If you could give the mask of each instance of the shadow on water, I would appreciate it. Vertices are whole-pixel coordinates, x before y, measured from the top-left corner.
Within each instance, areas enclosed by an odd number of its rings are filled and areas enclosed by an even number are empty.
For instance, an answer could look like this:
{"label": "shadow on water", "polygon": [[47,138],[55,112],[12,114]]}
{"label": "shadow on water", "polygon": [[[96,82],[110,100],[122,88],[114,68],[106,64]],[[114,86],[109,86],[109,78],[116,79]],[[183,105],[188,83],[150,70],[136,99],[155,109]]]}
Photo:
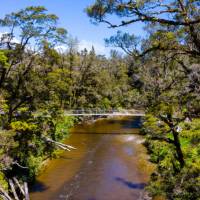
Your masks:
{"label": "shadow on water", "polygon": [[31,192],[42,192],[49,189],[49,187],[48,187],[44,184],[38,181],[37,182],[31,189]]}
{"label": "shadow on water", "polygon": [[120,182],[126,186],[131,189],[138,189],[143,190],[145,188],[146,184],[144,183],[136,183],[128,181],[120,177],[116,177],[115,180],[119,182]]}
{"label": "shadow on water", "polygon": [[122,125],[122,128],[131,128],[129,129],[134,128],[141,128],[142,122],[142,117],[131,117],[133,118],[128,118],[124,120],[118,119],[119,120],[115,119],[109,119],[107,123],[112,125],[113,124],[118,124]]}
{"label": "shadow on water", "polygon": [[122,123],[121,121],[122,125],[122,128],[126,128],[130,129],[137,128],[141,128],[142,124],[142,117],[134,117],[134,118],[127,120],[124,122]]}

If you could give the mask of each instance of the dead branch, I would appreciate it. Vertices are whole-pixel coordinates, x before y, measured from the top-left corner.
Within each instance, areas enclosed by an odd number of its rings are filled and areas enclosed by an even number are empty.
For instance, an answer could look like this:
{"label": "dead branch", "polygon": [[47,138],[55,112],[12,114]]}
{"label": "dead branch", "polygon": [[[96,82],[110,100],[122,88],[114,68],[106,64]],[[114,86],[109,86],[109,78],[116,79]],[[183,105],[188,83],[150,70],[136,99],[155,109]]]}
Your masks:
{"label": "dead branch", "polygon": [[170,144],[174,144],[174,140],[172,140],[172,139],[161,136],[151,136],[150,139],[152,140],[156,140],[165,142]]}
{"label": "dead branch", "polygon": [[68,151],[72,151],[70,150],[73,149],[75,150],[76,148],[70,145],[68,145],[52,140],[51,138],[43,137],[44,140],[48,142],[53,143],[59,147],[60,148]]}
{"label": "dead branch", "polygon": [[11,163],[14,165],[18,165],[17,166],[23,169],[27,169],[29,168],[21,165],[16,161],[15,161]]}
{"label": "dead branch", "polygon": [[24,189],[23,188],[20,184],[16,177],[13,178],[13,179],[16,184],[19,188],[22,194],[25,195]]}
{"label": "dead branch", "polygon": [[15,200],[19,200],[19,198],[16,192],[14,184],[12,180],[10,178],[9,180],[9,184],[10,186],[15,199]]}
{"label": "dead branch", "polygon": [[30,200],[28,188],[28,186],[27,182],[24,182],[24,188],[25,196],[25,200]]}
{"label": "dead branch", "polygon": [[12,200],[12,199],[4,189],[0,186],[0,195],[1,195],[3,199],[8,200]]}

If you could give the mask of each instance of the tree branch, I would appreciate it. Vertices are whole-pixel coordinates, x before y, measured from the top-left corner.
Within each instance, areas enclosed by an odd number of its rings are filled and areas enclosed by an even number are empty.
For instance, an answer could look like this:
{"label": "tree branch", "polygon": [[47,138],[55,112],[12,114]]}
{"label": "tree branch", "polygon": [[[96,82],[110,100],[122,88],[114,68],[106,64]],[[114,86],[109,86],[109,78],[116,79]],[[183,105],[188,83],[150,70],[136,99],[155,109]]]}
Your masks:
{"label": "tree branch", "polygon": [[170,144],[174,144],[174,140],[172,140],[172,139],[160,136],[151,136],[150,139],[152,140],[156,140],[165,142]]}

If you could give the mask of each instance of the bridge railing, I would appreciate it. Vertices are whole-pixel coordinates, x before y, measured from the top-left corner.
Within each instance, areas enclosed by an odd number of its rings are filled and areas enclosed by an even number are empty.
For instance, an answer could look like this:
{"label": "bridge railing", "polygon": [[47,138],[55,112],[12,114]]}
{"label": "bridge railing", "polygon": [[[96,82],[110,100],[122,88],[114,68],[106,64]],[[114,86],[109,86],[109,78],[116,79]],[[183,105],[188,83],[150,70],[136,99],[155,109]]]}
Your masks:
{"label": "bridge railing", "polygon": [[93,114],[91,113],[96,114],[112,113],[119,112],[119,110],[115,109],[108,109],[110,110],[104,109],[78,109],[76,110],[67,110],[66,113],[73,114]]}
{"label": "bridge railing", "polygon": [[132,109],[133,110],[112,109],[78,109],[74,110],[72,109],[70,110],[66,110],[65,113],[67,115],[97,115],[122,115],[139,116],[144,116],[145,114],[144,112],[140,110],[136,110]]}

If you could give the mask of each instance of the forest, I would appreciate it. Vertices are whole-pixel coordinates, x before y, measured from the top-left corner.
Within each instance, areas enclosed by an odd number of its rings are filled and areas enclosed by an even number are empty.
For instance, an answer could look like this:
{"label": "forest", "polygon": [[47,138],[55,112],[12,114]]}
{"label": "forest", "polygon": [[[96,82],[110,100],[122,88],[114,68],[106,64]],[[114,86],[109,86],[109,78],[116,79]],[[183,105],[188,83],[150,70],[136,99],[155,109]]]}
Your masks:
{"label": "forest", "polygon": [[[33,183],[40,170],[42,162],[56,156],[60,149],[69,150],[74,148],[61,142],[68,136],[69,128],[78,122],[78,118],[64,115],[65,110],[74,109],[124,109],[141,108],[146,114],[141,132],[145,139],[145,145],[150,156],[150,161],[156,165],[146,189],[152,199],[187,200],[200,200],[200,4],[199,0],[138,0],[96,0],[93,4],[87,7],[85,11],[92,23],[97,25],[103,23],[112,29],[122,28],[139,23],[143,23],[146,34],[144,38],[121,31],[116,31],[115,35],[105,39],[106,45],[113,48],[109,57],[96,54],[95,49],[78,51],[78,41],[69,34],[67,30],[58,26],[59,17],[50,13],[44,6],[31,6],[6,15],[0,21],[1,28],[6,31],[0,37],[0,173],[0,198],[8,200],[29,199],[27,184]],[[60,45],[65,45],[68,49],[63,53],[55,48]],[[112,16],[117,16],[118,21],[113,20]],[[124,53],[117,51],[119,47]]]}

